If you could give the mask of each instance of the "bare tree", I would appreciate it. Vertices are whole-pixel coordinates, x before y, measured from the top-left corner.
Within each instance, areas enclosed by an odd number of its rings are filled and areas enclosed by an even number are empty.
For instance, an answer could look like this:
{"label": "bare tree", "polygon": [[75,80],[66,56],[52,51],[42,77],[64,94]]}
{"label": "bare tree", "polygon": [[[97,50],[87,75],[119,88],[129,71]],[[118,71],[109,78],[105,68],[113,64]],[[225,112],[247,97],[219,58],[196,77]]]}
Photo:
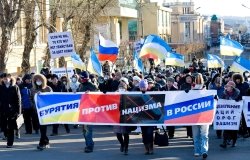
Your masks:
{"label": "bare tree", "polygon": [[11,39],[12,32],[18,20],[19,20],[21,11],[22,5],[23,0],[1,0],[0,3],[0,23],[2,38],[1,36],[0,49],[0,71],[3,72],[6,70],[6,65],[8,58],[8,52],[10,47]]}
{"label": "bare tree", "polygon": [[26,28],[25,37],[24,49],[23,53],[22,62],[21,64],[22,74],[29,73],[30,71],[30,54],[33,47],[34,42],[36,37],[35,18],[34,16],[35,8],[36,5],[35,0],[25,0],[24,10],[25,18],[25,30]]}
{"label": "bare tree", "polygon": [[86,57],[86,52],[88,48],[88,45],[91,39],[91,31],[93,31],[93,24],[95,21],[104,10],[107,6],[111,5],[114,0],[87,0],[83,10],[82,10],[77,14],[81,15],[85,15],[74,20],[76,27],[75,25],[75,29],[78,29],[79,32],[82,33],[83,37],[82,36],[81,46],[78,52],[82,60],[83,58],[83,61]]}
{"label": "bare tree", "polygon": [[[78,9],[79,11],[79,8],[83,5],[85,1],[83,0],[63,0],[59,11],[59,14],[61,14],[63,19],[62,30],[64,32],[68,30],[68,27],[70,22],[74,17],[74,15],[75,17]],[[64,67],[66,63],[65,59],[66,58],[62,57],[60,58],[59,59],[59,67]]]}
{"label": "bare tree", "polygon": [[[50,0],[50,16],[49,23],[47,23],[45,18],[46,16],[46,15],[43,10],[42,8],[42,4],[41,3],[37,3],[40,13],[42,26],[43,25],[47,27],[45,28],[47,28],[49,33],[52,33],[57,31],[56,28],[56,21],[59,8],[60,4],[61,4],[61,0]],[[50,60],[51,58],[49,48],[47,44],[46,51],[43,66],[46,67],[50,67]]]}

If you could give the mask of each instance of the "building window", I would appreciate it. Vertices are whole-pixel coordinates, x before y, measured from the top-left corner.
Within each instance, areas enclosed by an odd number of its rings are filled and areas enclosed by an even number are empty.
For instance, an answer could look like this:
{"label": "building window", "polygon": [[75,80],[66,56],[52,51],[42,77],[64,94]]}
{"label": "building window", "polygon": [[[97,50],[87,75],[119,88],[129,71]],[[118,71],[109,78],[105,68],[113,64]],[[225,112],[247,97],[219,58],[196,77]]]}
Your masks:
{"label": "building window", "polygon": [[120,41],[122,38],[122,23],[120,19],[118,22],[120,30]]}
{"label": "building window", "polygon": [[185,38],[188,38],[189,40],[190,36],[190,22],[185,22]]}
{"label": "building window", "polygon": [[161,23],[163,23],[162,18],[163,14],[162,16],[162,10],[158,10],[158,26],[162,27],[160,26],[164,25]]}
{"label": "building window", "polygon": [[164,27],[167,26],[167,22],[166,24],[167,20],[167,16],[166,11],[163,11],[163,25]]}
{"label": "building window", "polygon": [[190,7],[183,7],[183,14],[190,14]]}
{"label": "building window", "polygon": [[137,26],[138,25],[136,20],[129,20],[128,23],[129,37],[129,41],[135,41],[137,37],[137,29],[138,31]]}
{"label": "building window", "polygon": [[23,19],[21,17],[17,23],[16,28],[16,35],[15,44],[18,45],[22,45],[22,38],[23,34],[22,36],[22,30],[23,24],[22,23]]}

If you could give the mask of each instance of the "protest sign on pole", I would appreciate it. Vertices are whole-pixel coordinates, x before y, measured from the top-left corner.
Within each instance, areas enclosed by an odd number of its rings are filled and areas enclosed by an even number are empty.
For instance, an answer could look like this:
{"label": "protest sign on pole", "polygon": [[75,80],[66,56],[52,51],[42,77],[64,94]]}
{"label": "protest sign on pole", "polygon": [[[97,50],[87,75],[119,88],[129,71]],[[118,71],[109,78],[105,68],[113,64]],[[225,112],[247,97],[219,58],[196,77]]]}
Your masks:
{"label": "protest sign on pole", "polygon": [[146,92],[145,94],[141,94],[141,92],[123,92],[107,93],[105,94],[100,92],[78,93],[42,93],[35,96],[35,100],[40,123],[41,124],[83,124],[106,125],[142,126],[148,126],[165,125],[169,126],[174,125],[193,125],[212,124],[214,118],[215,106],[214,94],[215,96],[217,91],[211,90],[201,91],[195,90],[197,91],[192,90],[188,94],[183,91],[151,92]]}
{"label": "protest sign on pole", "polygon": [[75,53],[74,45],[71,34],[70,32],[56,32],[54,33],[49,33],[48,36],[48,40],[49,48],[51,56],[51,58],[57,58],[61,57],[70,56],[74,53]]}
{"label": "protest sign on pole", "polygon": [[236,102],[235,100],[229,100],[219,99],[216,107],[216,111],[214,121],[214,125],[213,125],[215,130],[239,130],[240,123],[242,110],[243,108],[243,101]]}
{"label": "protest sign on pole", "polygon": [[243,107],[243,111],[245,119],[247,126],[248,127],[250,127],[250,97],[249,96],[245,97],[247,96],[243,97],[244,102]]}
{"label": "protest sign on pole", "polygon": [[71,77],[74,75],[74,71],[73,68],[69,67],[67,68],[52,68],[51,70],[52,74],[56,74],[60,79],[62,76]]}

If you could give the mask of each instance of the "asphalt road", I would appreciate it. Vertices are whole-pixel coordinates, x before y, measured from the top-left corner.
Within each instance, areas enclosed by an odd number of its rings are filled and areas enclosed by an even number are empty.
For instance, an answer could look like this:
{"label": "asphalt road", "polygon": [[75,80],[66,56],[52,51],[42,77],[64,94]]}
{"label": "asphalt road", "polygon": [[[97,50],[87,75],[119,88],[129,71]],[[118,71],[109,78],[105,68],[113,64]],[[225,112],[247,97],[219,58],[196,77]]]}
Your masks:
{"label": "asphalt road", "polygon": [[[152,160],[194,160],[203,159],[200,157],[196,159],[193,155],[193,147],[191,138],[186,138],[186,132],[185,128],[178,128],[175,135],[175,139],[170,139],[170,145],[166,147],[159,147],[155,146],[154,155],[144,155],[144,147],[143,147],[141,135],[136,135],[134,134],[130,136],[129,155],[123,155],[119,150],[119,144],[113,132],[113,128],[109,126],[94,126],[94,137],[95,145],[94,152],[90,153],[84,153],[84,148],[85,146],[84,139],[81,133],[81,128],[75,129],[71,129],[71,134],[66,134],[63,126],[60,126],[59,135],[53,137],[49,136],[50,140],[51,148],[41,151],[35,150],[40,136],[35,134],[31,135],[23,135],[24,131],[22,130],[21,139],[17,139],[14,144],[14,148],[6,149],[6,142],[2,140],[0,142],[0,160],[72,160],[128,160],[126,159],[133,160],[145,159]],[[215,135],[215,131],[211,129],[209,138],[209,153],[208,160],[250,160],[250,138],[246,139],[240,138],[238,140],[237,147],[233,148],[229,147],[226,149],[222,149],[218,146],[222,141],[221,139],[217,139]],[[48,127],[48,136],[51,132],[52,128]]]}

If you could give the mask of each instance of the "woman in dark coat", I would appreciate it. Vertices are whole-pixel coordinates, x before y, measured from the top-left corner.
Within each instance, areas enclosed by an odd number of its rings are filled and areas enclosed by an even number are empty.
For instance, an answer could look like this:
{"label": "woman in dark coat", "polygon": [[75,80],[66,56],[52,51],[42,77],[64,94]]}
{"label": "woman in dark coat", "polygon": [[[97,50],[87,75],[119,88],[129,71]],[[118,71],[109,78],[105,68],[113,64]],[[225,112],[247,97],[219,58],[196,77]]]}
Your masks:
{"label": "woman in dark coat", "polygon": [[[120,147],[120,151],[125,153],[123,154],[127,155],[128,153],[129,137],[130,130],[128,129],[131,127],[125,126],[114,126],[113,128],[117,138],[121,146]],[[127,90],[128,85],[125,83],[128,83],[125,78],[122,78],[118,87],[118,91],[121,92],[126,92]],[[122,79],[125,79],[125,81],[122,81]]]}
{"label": "woman in dark coat", "polygon": [[[39,94],[41,92],[52,92],[52,91],[51,87],[47,86],[47,80],[45,76],[41,74],[35,74],[32,81],[33,83],[33,88],[31,90],[31,94],[33,99],[36,93]],[[40,123],[40,138],[39,145],[37,147],[38,150],[43,150],[47,148],[49,148],[49,140],[47,136],[47,125],[41,125]]]}
{"label": "woman in dark coat", "polygon": [[[185,76],[185,82],[180,86],[180,90],[183,90],[188,93],[189,91],[190,90],[191,90],[194,84],[194,80],[192,76],[188,74]],[[193,138],[191,137],[193,137],[192,134],[192,127],[190,126],[185,127],[187,128],[187,137]]]}
{"label": "woman in dark coat", "polygon": [[[141,126],[142,133],[142,137],[145,148],[145,153],[146,155],[153,154],[153,132],[155,128],[155,126]],[[140,81],[139,86],[141,92],[144,93],[147,91],[149,91],[148,84],[147,80],[145,79],[144,79]],[[151,89],[150,91],[152,91]]]}
{"label": "woman in dark coat", "polygon": [[[239,89],[236,88],[236,84],[232,81],[229,81],[225,86],[225,90],[223,94],[222,99],[231,100],[239,101],[240,99],[240,93]],[[232,139],[233,143],[232,141],[232,147],[235,147],[236,146],[237,136],[238,131],[236,130],[224,130],[223,135],[223,143],[219,145],[221,146],[219,147],[226,148],[227,146],[227,141]]]}
{"label": "woman in dark coat", "polygon": [[7,138],[7,148],[11,148],[13,147],[14,139],[14,130],[18,129],[17,128],[17,126],[16,122],[17,118],[21,113],[21,96],[19,88],[16,84],[15,79],[9,74],[4,73],[2,76],[3,76],[3,79],[0,91],[1,99],[0,101],[1,105],[2,117],[2,125],[3,123],[2,129],[5,134]]}

